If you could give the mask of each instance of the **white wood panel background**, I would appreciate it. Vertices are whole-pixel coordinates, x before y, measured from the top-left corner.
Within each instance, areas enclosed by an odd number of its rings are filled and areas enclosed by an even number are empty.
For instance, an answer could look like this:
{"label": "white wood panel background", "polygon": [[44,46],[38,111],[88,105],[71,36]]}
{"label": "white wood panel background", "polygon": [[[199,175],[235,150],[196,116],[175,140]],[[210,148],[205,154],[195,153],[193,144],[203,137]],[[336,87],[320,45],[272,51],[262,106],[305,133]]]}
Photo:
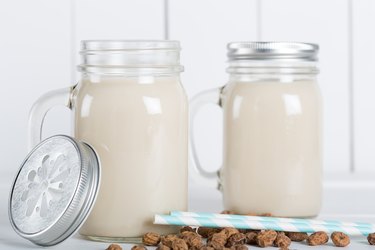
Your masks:
{"label": "white wood panel background", "polygon": [[[182,76],[184,87],[190,97],[202,90],[223,85],[227,79],[225,69],[226,42],[238,40],[292,40],[319,43],[321,47],[320,60],[320,81],[325,107],[324,122],[325,136],[324,147],[326,172],[359,173],[375,172],[375,86],[373,73],[375,66],[375,32],[372,27],[375,20],[375,4],[373,0],[330,0],[225,0],[221,1],[209,0],[204,1],[192,0],[74,0],[68,1],[26,0],[0,1],[0,70],[1,74],[0,121],[0,174],[12,174],[27,153],[26,144],[26,129],[28,113],[34,100],[46,91],[71,85],[77,80],[76,67],[78,60],[79,41],[86,39],[176,39],[182,42],[182,62],[186,68]],[[219,166],[221,159],[221,132],[220,110],[208,106],[200,116],[199,148],[204,162],[211,167]],[[69,111],[57,109],[47,117],[46,135],[69,132]]]}

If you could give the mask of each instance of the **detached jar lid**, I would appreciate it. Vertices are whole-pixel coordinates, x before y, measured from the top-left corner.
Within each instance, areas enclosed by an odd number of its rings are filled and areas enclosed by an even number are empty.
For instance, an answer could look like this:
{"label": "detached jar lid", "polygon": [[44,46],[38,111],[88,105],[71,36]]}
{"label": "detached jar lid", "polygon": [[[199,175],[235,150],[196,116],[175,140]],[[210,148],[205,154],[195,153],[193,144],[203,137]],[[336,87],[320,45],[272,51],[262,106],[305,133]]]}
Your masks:
{"label": "detached jar lid", "polygon": [[32,151],[26,158],[18,172],[12,187],[9,204],[9,213],[10,221],[15,231],[21,236],[38,245],[45,246],[49,246],[57,244],[63,241],[77,231],[87,217],[95,201],[98,192],[100,180],[100,166],[98,158],[93,149],[88,145],[84,143],[67,136],[58,135],[45,140],[35,147]]}

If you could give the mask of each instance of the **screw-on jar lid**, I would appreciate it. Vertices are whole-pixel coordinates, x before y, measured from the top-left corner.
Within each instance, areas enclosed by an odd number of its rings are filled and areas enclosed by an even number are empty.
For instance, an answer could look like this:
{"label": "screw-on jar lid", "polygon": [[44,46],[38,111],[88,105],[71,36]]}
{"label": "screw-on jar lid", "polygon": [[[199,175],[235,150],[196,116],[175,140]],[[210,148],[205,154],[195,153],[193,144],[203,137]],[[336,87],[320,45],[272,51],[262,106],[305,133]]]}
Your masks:
{"label": "screw-on jar lid", "polygon": [[317,56],[319,49],[319,45],[310,43],[288,42],[233,42],[228,44],[227,48],[229,61],[242,60],[264,60],[287,61],[317,61]]}
{"label": "screw-on jar lid", "polygon": [[83,142],[79,142],[72,138],[67,136],[58,135],[45,140],[35,147],[22,164],[18,172],[13,184],[10,196],[9,209],[9,215],[11,223],[15,231],[21,236],[38,245],[45,246],[49,246],[57,244],[66,239],[79,229],[91,210],[98,192],[100,179],[100,169],[98,157],[92,148]]}

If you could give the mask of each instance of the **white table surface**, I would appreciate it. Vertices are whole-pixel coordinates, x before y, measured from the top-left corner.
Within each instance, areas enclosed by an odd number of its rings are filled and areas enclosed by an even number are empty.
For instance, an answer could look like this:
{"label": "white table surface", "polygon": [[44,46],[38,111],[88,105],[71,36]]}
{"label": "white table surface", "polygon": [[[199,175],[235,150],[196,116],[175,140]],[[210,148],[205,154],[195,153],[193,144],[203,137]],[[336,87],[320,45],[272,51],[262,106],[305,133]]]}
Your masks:
{"label": "white table surface", "polygon": [[[331,181],[325,184],[323,204],[323,207],[319,218],[326,219],[341,219],[347,221],[359,221],[375,223],[375,181],[372,177],[367,180],[354,181],[350,186],[347,182],[337,181]],[[41,249],[41,247],[36,246],[24,239],[19,237],[12,229],[9,223],[7,210],[9,190],[11,183],[11,179],[0,181],[0,250],[25,249]],[[190,188],[189,207],[189,211],[198,211],[217,212],[222,210],[221,197],[218,191],[198,186]],[[50,249],[63,250],[82,250],[86,249],[97,250],[102,250],[107,248],[108,244],[89,241],[81,238],[77,234],[59,245],[53,247]],[[352,238],[352,243],[346,249],[370,249],[375,250],[375,246],[370,246],[365,237]],[[338,249],[333,247],[331,242],[324,246],[314,247],[310,247],[305,244],[297,243],[292,243],[290,249]],[[124,250],[130,249],[133,245],[121,244]],[[249,249],[253,249],[257,247],[250,246]]]}

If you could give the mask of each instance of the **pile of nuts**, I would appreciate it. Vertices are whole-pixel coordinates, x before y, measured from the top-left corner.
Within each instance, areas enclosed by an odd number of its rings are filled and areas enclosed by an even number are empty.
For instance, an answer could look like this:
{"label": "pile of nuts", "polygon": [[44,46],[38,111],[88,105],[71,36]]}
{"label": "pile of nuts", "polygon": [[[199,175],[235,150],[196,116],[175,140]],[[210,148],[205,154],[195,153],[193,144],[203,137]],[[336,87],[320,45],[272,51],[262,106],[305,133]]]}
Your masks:
{"label": "pile of nuts", "polygon": [[[171,234],[163,236],[153,232],[146,233],[142,238],[143,245],[139,245],[133,246],[131,250],[147,250],[146,246],[157,246],[156,250],[246,250],[249,248],[245,245],[252,245],[264,248],[273,246],[285,250],[287,250],[292,241],[297,242],[305,242],[311,246],[317,246],[326,244],[329,240],[327,233],[321,231],[310,234],[299,232],[279,232],[271,230],[255,230],[228,228],[214,228],[202,227],[194,228],[186,226],[181,228],[179,234]],[[350,244],[350,239],[344,232],[332,232],[331,239],[334,245],[338,247],[344,247]],[[375,233],[371,233],[367,238],[370,245],[375,245]],[[123,250],[120,246],[116,244],[111,244],[106,250]]]}

